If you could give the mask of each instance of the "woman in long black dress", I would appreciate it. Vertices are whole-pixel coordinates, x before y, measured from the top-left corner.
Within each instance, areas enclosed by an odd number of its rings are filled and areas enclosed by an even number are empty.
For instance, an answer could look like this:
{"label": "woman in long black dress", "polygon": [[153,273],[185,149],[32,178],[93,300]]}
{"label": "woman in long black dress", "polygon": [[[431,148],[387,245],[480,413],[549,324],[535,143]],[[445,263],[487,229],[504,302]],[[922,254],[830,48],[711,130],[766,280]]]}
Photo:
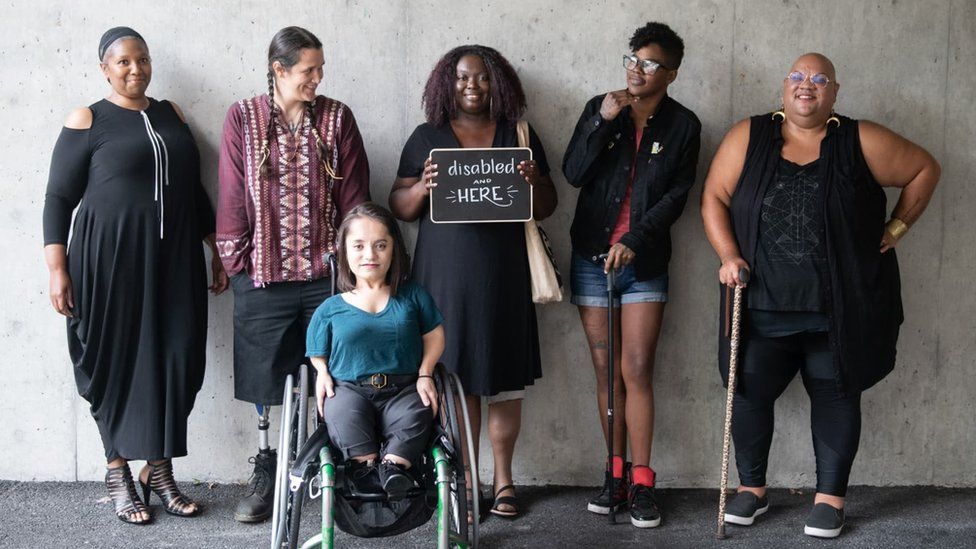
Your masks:
{"label": "woman in long black dress", "polygon": [[[429,151],[434,148],[517,147],[516,124],[527,106],[518,76],[508,61],[492,48],[477,45],[458,47],[446,53],[432,71],[423,94],[427,123],[418,126],[405,145],[390,200],[391,209],[401,221],[421,220],[414,260],[414,279],[429,290],[444,315],[447,345],[441,361],[460,376],[468,396],[475,444],[480,439],[481,397],[488,397],[488,430],[493,452],[495,504],[491,512],[511,518],[519,514],[510,470],[521,421],[521,401],[524,388],[541,376],[537,323],[531,293],[523,224],[515,223],[432,224],[428,214],[430,188],[436,185],[437,166],[428,163]],[[535,219],[544,219],[555,210],[557,199],[544,149],[536,134],[530,129],[530,143],[534,160],[520,164],[520,171],[532,188]]]}
{"label": "woman in long black dress", "polygon": [[[186,422],[203,379],[207,322],[206,270],[200,239],[206,239],[213,251],[211,292],[219,295],[229,284],[214,247],[214,215],[200,180],[198,149],[179,109],[171,102],[154,100],[144,95],[152,74],[147,44],[135,30],[122,27],[107,30],[99,46],[101,70],[113,89],[108,98],[70,113],[54,149],[44,209],[44,239],[52,306],[67,318],[68,344],[79,392],[89,403],[100,432],[108,464],[106,482],[119,519],[142,525],[152,520],[147,506],[150,489],[160,497],[167,512],[182,516],[195,515],[200,507],[180,493],[173,479],[171,458],[186,455]],[[139,499],[127,462],[132,458],[149,461],[140,473],[144,502]],[[77,207],[70,243],[70,252],[66,252],[71,213]]]}

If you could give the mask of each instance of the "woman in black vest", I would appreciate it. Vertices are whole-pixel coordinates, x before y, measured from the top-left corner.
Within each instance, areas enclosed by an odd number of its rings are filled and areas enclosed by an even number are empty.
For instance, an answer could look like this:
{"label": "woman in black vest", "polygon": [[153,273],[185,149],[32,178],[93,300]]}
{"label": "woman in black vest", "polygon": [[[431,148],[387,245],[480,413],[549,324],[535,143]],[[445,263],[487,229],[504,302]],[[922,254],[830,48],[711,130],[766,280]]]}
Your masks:
{"label": "woman in black vest", "polygon": [[[738,122],[721,143],[708,173],[702,198],[702,213],[708,238],[722,261],[718,278],[727,287],[743,286],[738,273],[742,267],[750,270],[743,324],[738,390],[734,400],[732,429],[740,486],[725,515],[725,522],[747,526],[768,509],[765,473],[773,429],[773,404],[799,370],[811,402],[811,423],[817,466],[817,494],[804,533],[819,537],[836,537],[843,526],[845,493],[860,434],[860,393],[882,379],[893,368],[898,330],[903,319],[898,268],[894,247],[925,210],[940,176],[940,167],[927,151],[882,126],[833,114],[833,108],[839,88],[831,61],[815,52],[797,58],[784,81],[782,110]],[[886,197],[882,187],[903,188],[889,220],[885,223]],[[720,334],[720,367],[726,380],[729,348],[728,333]]]}

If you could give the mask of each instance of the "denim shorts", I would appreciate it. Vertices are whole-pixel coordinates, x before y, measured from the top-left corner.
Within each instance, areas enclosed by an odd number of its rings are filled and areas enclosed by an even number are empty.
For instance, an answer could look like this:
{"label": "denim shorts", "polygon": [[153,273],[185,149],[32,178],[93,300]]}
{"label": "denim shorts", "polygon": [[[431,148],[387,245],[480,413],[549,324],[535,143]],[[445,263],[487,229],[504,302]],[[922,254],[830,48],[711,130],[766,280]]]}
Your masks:
{"label": "denim shorts", "polygon": [[[607,291],[606,276],[601,263],[595,263],[575,250],[572,255],[570,284],[572,293],[571,302],[577,306],[598,307],[607,307]],[[618,307],[622,304],[658,302],[667,302],[669,275],[665,273],[655,278],[642,281],[637,281],[633,264],[617,270],[615,278],[615,293],[614,306]]]}

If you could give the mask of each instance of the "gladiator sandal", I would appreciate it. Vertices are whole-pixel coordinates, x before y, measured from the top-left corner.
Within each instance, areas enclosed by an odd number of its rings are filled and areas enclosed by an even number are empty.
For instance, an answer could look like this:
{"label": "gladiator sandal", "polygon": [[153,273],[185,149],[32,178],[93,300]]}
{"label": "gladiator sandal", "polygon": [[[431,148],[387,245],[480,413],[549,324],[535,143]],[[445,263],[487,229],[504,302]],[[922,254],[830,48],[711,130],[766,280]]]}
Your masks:
{"label": "gladiator sandal", "polygon": [[[115,468],[108,468],[105,477],[105,482],[117,516],[123,522],[142,525],[150,523],[152,519],[148,509],[138,495],[127,463]],[[145,518],[139,518],[139,513],[145,513]]]}
{"label": "gladiator sandal", "polygon": [[200,509],[198,505],[180,492],[174,479],[171,460],[166,460],[160,463],[154,464],[147,461],[147,466],[149,471],[147,481],[140,480],[146,505],[150,503],[150,492],[156,494],[162,502],[166,512],[172,515],[183,517],[192,517],[199,513]]}

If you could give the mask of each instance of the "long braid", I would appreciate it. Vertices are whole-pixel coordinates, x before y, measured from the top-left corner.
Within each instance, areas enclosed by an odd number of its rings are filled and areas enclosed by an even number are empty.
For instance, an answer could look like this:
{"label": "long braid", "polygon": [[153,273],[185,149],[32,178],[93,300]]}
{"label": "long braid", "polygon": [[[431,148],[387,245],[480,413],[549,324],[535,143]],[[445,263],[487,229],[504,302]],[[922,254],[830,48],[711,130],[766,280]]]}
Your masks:
{"label": "long braid", "polygon": [[315,140],[316,146],[320,157],[320,161],[326,172],[330,177],[337,180],[343,178],[337,175],[329,160],[330,152],[328,148],[321,138],[314,115],[314,101],[305,103],[306,109],[306,116],[309,122],[312,134]]}
{"label": "long braid", "polygon": [[274,120],[277,113],[277,106],[274,100],[274,75],[273,70],[269,67],[267,75],[270,114],[266,133],[262,142],[261,159],[259,167],[263,176],[266,172],[266,163],[270,157],[270,140],[274,125]]}

